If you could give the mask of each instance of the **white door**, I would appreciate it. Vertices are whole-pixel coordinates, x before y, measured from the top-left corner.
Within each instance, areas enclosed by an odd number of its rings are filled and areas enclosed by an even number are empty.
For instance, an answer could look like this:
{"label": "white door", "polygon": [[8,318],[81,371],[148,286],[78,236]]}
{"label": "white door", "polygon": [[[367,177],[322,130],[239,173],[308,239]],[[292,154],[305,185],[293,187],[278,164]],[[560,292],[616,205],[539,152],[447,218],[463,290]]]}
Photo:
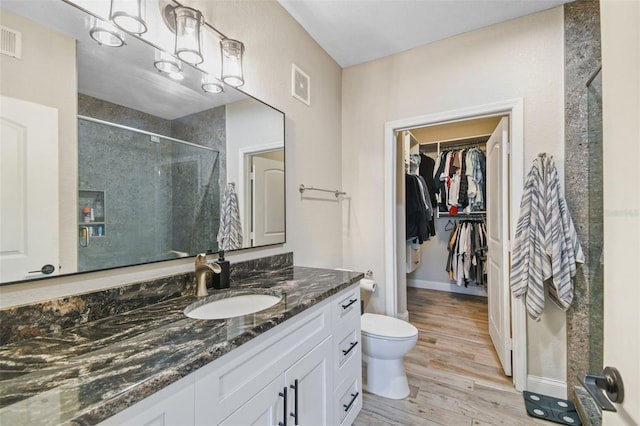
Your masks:
{"label": "white door", "polygon": [[276,426],[280,424],[284,424],[283,420],[285,416],[285,408],[284,397],[286,390],[284,385],[283,376],[280,376],[271,382],[253,397],[239,408],[219,425],[224,426],[248,426],[252,425],[271,426]]}
{"label": "white door", "polygon": [[282,243],[285,239],[285,202],[284,159],[270,158],[263,156],[253,156],[253,166],[252,170],[253,178],[252,214],[253,236],[253,246]]}
{"label": "white door", "polygon": [[288,408],[290,415],[288,423],[303,426],[315,426],[330,425],[329,419],[334,419],[330,409],[332,385],[329,381],[333,374],[328,370],[332,364],[330,359],[332,344],[331,338],[327,338],[290,368],[285,374],[285,380],[289,389]]}
{"label": "white door", "polygon": [[486,178],[487,186],[486,202],[487,212],[487,232],[488,252],[487,257],[488,291],[488,312],[489,332],[504,371],[507,376],[512,375],[511,353],[510,294],[509,285],[508,240],[509,236],[508,229],[509,218],[508,213],[508,142],[508,118],[504,116],[487,142],[486,165],[487,174]]}
{"label": "white door", "polygon": [[640,283],[638,277],[640,257],[640,171],[636,165],[640,160],[640,127],[638,120],[640,113],[640,4],[636,1],[602,1],[601,5],[603,101],[604,253],[604,365],[617,368],[622,376],[625,396],[622,404],[616,404],[617,413],[604,412],[603,425],[640,425]]}
{"label": "white door", "polygon": [[58,113],[57,109],[1,95],[0,122],[1,129],[0,144],[0,281],[4,282],[36,278],[44,275],[41,271],[45,265],[51,265],[56,269],[51,273],[56,275],[59,267],[58,174]]}

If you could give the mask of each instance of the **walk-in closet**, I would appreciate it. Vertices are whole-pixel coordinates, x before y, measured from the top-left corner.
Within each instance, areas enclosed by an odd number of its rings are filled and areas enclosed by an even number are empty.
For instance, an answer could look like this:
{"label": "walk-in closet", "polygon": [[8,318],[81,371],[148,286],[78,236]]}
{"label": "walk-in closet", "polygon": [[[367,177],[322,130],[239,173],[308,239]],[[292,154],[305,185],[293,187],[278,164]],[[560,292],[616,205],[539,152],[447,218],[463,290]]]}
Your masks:
{"label": "walk-in closet", "polygon": [[[404,184],[406,245],[403,251],[399,246],[397,256],[406,259],[407,286],[415,289],[412,293],[431,290],[475,296],[473,303],[469,302],[469,309],[477,309],[478,304],[485,304],[489,319],[488,324],[478,325],[488,328],[494,342],[503,340],[499,330],[492,330],[492,315],[494,324],[501,314],[491,305],[502,304],[502,296],[493,291],[488,281],[493,280],[494,287],[504,287],[504,271],[509,259],[504,247],[506,242],[503,225],[508,219],[504,213],[508,202],[505,187],[508,165],[503,154],[508,148],[508,117],[493,116],[436,125],[407,129],[399,132],[398,139],[402,145],[405,180]],[[502,359],[505,375],[511,375],[511,359]],[[497,353],[504,352],[500,342],[495,343]],[[459,309],[465,309],[463,298]],[[490,238],[489,227],[495,237]]]}

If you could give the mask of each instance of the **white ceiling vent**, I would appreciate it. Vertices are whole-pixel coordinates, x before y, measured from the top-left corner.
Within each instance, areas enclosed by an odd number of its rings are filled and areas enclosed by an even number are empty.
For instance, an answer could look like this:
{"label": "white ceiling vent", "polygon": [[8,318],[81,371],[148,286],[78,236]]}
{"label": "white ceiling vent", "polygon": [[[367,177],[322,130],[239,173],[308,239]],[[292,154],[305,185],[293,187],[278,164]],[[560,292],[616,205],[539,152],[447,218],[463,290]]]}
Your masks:
{"label": "white ceiling vent", "polygon": [[22,36],[21,32],[15,30],[4,26],[0,26],[1,39],[0,44],[0,53],[2,54],[20,59],[22,52]]}

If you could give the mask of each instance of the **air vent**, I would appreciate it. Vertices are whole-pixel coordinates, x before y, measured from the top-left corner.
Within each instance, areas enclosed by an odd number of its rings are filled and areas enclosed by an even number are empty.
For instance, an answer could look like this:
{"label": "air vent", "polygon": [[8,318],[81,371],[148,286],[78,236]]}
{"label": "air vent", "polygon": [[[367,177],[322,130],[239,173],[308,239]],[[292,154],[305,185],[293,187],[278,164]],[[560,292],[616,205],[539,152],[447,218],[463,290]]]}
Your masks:
{"label": "air vent", "polygon": [[1,39],[0,42],[0,53],[2,54],[20,59],[22,51],[22,36],[21,32],[15,30],[4,26],[0,26]]}

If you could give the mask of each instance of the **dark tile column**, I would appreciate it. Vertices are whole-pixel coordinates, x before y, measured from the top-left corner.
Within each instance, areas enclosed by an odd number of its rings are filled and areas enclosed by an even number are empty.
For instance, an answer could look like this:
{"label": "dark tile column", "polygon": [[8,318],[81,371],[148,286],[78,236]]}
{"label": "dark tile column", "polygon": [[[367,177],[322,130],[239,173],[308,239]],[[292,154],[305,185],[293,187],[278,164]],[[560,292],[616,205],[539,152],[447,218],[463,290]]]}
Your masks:
{"label": "dark tile column", "polygon": [[[588,83],[601,66],[600,41],[600,25],[599,2],[591,0],[579,0],[564,6],[565,48],[565,197],[585,253],[586,263],[579,269],[574,285],[574,303],[567,313],[567,380],[569,399],[575,399],[574,387],[579,384],[576,377],[590,371],[590,366],[601,362],[601,349],[599,360],[589,359],[598,356],[596,347],[602,336],[602,316],[592,304],[594,297],[593,275],[598,265],[601,247],[602,229],[594,225],[593,218],[602,218],[601,194],[594,190],[593,181],[601,180],[602,150],[591,149],[590,144],[597,143],[589,133]],[[594,164],[600,164],[598,177],[598,169]]]}

